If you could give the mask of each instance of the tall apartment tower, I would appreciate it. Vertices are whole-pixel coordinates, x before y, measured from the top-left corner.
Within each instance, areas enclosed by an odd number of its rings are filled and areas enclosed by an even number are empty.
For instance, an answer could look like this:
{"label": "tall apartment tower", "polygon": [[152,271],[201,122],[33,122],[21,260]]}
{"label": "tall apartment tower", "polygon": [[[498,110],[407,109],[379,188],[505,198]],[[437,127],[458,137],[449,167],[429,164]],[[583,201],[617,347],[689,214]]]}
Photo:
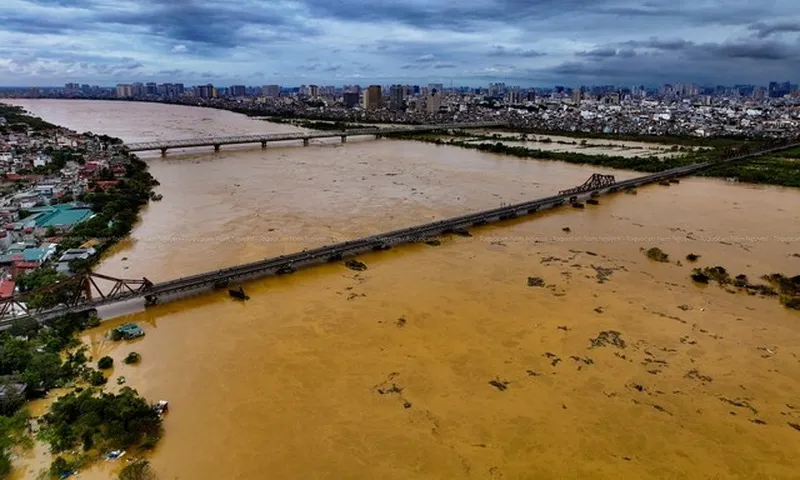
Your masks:
{"label": "tall apartment tower", "polygon": [[364,108],[370,110],[380,109],[382,101],[381,87],[380,85],[370,85],[364,93]]}
{"label": "tall apartment tower", "polygon": [[577,105],[581,103],[582,95],[581,89],[582,88],[578,87],[572,89],[572,99],[573,103]]}
{"label": "tall apartment tower", "polygon": [[403,109],[404,105],[405,87],[401,85],[392,85],[390,89],[390,106],[391,110],[395,111],[399,111]]}

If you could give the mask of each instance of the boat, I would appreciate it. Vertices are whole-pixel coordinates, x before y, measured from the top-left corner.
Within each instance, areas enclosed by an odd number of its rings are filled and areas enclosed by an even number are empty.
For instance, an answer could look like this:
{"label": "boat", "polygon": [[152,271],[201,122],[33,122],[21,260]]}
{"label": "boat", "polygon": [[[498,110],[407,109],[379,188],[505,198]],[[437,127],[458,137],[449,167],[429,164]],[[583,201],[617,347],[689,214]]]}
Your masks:
{"label": "boat", "polygon": [[229,295],[234,298],[240,300],[249,300],[250,297],[245,294],[243,287],[240,286],[238,289],[229,289]]}
{"label": "boat", "polygon": [[169,408],[168,403],[169,402],[165,400],[161,400],[153,407],[160,416],[167,412]]}
{"label": "boat", "polygon": [[106,456],[107,460],[113,460],[118,459],[124,456],[126,452],[123,450],[116,450],[109,452]]}
{"label": "boat", "polygon": [[118,333],[120,338],[127,340],[134,339],[145,335],[145,332],[139,326],[135,324],[129,323],[116,328],[114,331]]}

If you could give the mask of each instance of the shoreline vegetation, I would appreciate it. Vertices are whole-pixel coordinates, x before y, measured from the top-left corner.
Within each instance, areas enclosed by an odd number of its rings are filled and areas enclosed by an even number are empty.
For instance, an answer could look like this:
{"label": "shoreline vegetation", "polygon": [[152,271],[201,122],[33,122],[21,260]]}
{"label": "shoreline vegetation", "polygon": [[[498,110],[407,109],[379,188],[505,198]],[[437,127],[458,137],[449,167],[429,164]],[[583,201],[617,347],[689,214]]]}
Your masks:
{"label": "shoreline vegetation", "polygon": [[[530,159],[563,161],[569,163],[653,173],[706,161],[722,150],[718,147],[711,149],[685,151],[687,147],[657,152],[661,153],[683,152],[679,155],[662,158],[654,156],[627,156],[546,150],[506,144],[502,141],[526,141],[524,137],[511,137],[499,138],[495,135],[464,135],[469,141],[446,137],[453,135],[429,134],[392,134],[388,137],[407,139],[446,146],[451,146]],[[800,187],[800,151],[788,150],[788,151],[743,161],[716,166],[694,174],[696,176],[729,179],[744,183],[761,184],[788,187]],[[584,146],[601,148],[608,145],[586,145]],[[756,147],[759,143],[751,141],[746,143]],[[545,143],[552,143],[546,138],[538,141]]]}
{"label": "shoreline vegetation", "polygon": [[[78,339],[80,331],[98,326],[100,320],[91,314],[69,314],[42,325],[30,319],[15,321],[11,328],[0,333],[0,479],[11,473],[13,452],[31,447],[35,437],[49,445],[55,457],[46,476],[58,478],[103,457],[110,450],[136,449],[142,452],[153,448],[162,434],[162,423],[158,412],[133,389],[124,386],[116,395],[102,391],[108,379],[100,370],[89,366],[93,359],[88,355],[89,348]],[[90,180],[88,190],[73,199],[88,205],[94,215],[62,235],[56,252],[78,247],[91,239],[96,242],[96,253],[89,258],[70,262],[70,270],[78,274],[91,270],[106,249],[129,234],[138,218],[139,211],[149,200],[157,182],[148,171],[147,164],[128,151],[120,139],[89,133],[78,134],[29,115],[22,108],[0,104],[0,114],[9,122],[1,127],[13,132],[31,132],[40,138],[67,131],[73,136],[102,144],[102,149],[124,160],[125,172],[116,177],[116,185],[106,190],[95,188],[96,180]],[[70,277],[56,271],[51,261],[40,267],[20,276],[17,283],[22,292],[55,286]],[[37,174],[56,176],[68,160],[81,164],[85,163],[88,152],[80,147],[64,147],[47,153],[54,159]],[[33,419],[25,407],[28,400],[45,397],[53,388],[65,388],[69,390],[52,404],[50,411],[38,419]],[[57,305],[66,292],[56,289],[29,299],[29,307],[47,307]]]}

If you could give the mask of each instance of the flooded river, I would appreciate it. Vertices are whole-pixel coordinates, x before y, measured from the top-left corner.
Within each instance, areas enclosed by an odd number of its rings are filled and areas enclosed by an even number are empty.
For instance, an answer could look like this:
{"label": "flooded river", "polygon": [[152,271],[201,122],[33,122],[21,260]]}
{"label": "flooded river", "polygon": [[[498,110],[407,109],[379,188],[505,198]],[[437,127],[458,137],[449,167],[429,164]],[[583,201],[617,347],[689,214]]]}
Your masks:
{"label": "flooded river", "polygon": [[[223,291],[160,306],[106,323],[84,336],[95,358],[108,354],[115,359],[114,373],[151,400],[170,400],[164,436],[150,458],[161,479],[319,479],[796,478],[800,463],[800,405],[800,314],[784,309],[776,300],[692,284],[686,254],[700,254],[699,266],[723,265],[733,274],[800,273],[800,191],[687,178],[678,185],[645,187],[636,195],[607,196],[584,210],[567,208],[472,231],[473,237],[445,237],[440,246],[414,245],[359,257],[369,268],[360,274],[334,264],[245,285],[251,301],[237,304]],[[118,245],[99,268],[102,273],[158,281],[550,194],[581,183],[597,170],[627,179],[638,174],[524,159],[407,141],[350,139],[343,147],[335,141],[235,148],[146,155],[164,200],[148,206],[129,240]],[[135,141],[299,130],[222,111],[152,104],[42,100],[16,102],[51,122]],[[147,336],[129,344],[112,343],[104,337],[109,329],[130,320],[144,326]],[[50,461],[39,446],[18,461],[17,478],[32,478]],[[119,462],[102,464],[79,474],[84,479],[109,479]],[[652,262],[640,250],[658,246],[670,255],[670,263]],[[140,366],[124,366],[120,360],[133,350],[143,355]],[[541,277],[545,286],[528,286],[528,277]]]}

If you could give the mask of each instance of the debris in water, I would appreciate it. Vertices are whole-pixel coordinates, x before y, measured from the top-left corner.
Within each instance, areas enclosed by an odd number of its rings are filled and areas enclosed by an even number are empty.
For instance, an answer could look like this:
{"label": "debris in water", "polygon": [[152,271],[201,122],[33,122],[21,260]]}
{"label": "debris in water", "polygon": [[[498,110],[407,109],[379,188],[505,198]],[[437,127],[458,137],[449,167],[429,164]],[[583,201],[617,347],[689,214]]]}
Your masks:
{"label": "debris in water", "polygon": [[595,338],[590,340],[591,342],[591,348],[611,345],[620,348],[625,348],[626,344],[622,337],[620,332],[614,331],[603,331]]}
{"label": "debris in water", "polygon": [[235,299],[244,301],[250,299],[250,297],[246,295],[244,290],[241,286],[237,289],[229,289],[229,295]]}
{"label": "debris in water", "polygon": [[546,285],[545,284],[544,280],[540,277],[528,277],[527,281],[527,285],[530,287],[543,287]]}
{"label": "debris in water", "polygon": [[352,270],[357,271],[363,271],[367,269],[367,267],[364,263],[354,259],[350,259],[352,260],[348,260],[344,263],[346,267]]}
{"label": "debris in water", "polygon": [[493,386],[499,390],[500,391],[504,391],[506,390],[509,383],[508,381],[502,381],[497,378],[497,379],[489,381],[489,384]]}

